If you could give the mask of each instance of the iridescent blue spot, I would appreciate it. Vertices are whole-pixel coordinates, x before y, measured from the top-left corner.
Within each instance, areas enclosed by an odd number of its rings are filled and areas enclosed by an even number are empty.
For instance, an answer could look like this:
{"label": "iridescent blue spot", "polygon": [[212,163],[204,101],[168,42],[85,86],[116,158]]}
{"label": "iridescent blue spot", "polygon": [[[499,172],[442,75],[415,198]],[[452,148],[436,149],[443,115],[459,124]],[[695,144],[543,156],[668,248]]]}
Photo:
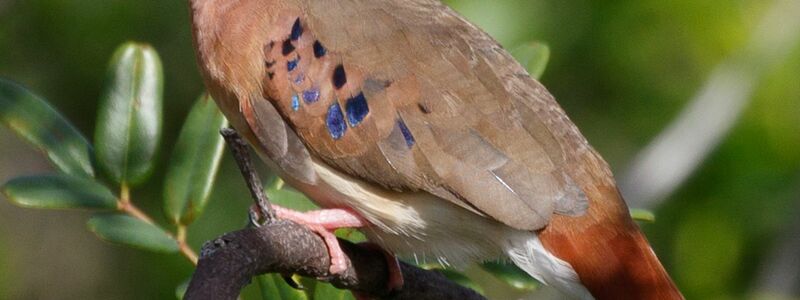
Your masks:
{"label": "iridescent blue spot", "polygon": [[361,122],[367,116],[369,112],[369,106],[363,92],[358,94],[358,95],[347,100],[346,105],[346,109],[348,120],[351,126],[354,127],[361,123]]}
{"label": "iridescent blue spot", "polygon": [[304,91],[303,94],[303,100],[307,103],[309,104],[314,103],[318,101],[320,96],[320,92],[317,88],[312,88],[312,89]]}
{"label": "iridescent blue spot", "polygon": [[292,97],[291,106],[294,111],[300,110],[299,109],[300,105],[299,98],[297,94],[293,94]]}
{"label": "iridescent blue spot", "polygon": [[287,62],[287,68],[289,72],[290,72],[297,68],[299,61],[300,58],[298,57],[297,59],[291,60]]}
{"label": "iridescent blue spot", "polygon": [[304,79],[304,75],[303,74],[299,74],[295,77],[294,82],[295,84],[299,85],[303,83]]}
{"label": "iridescent blue spot", "polygon": [[292,40],[298,40],[303,33],[303,28],[300,22],[300,18],[297,18],[294,24],[293,24],[290,36],[291,41]]}
{"label": "iridescent blue spot", "polygon": [[411,148],[415,144],[415,140],[409,129],[407,127],[405,123],[402,119],[398,119],[397,124],[405,140],[408,147]]}
{"label": "iridescent blue spot", "polygon": [[337,140],[343,137],[347,129],[347,125],[345,122],[343,114],[340,105],[336,102],[329,107],[326,118],[326,124],[329,132],[334,140]]}
{"label": "iridescent blue spot", "polygon": [[314,42],[313,46],[314,54],[316,58],[320,58],[326,55],[327,50],[326,49],[318,40]]}

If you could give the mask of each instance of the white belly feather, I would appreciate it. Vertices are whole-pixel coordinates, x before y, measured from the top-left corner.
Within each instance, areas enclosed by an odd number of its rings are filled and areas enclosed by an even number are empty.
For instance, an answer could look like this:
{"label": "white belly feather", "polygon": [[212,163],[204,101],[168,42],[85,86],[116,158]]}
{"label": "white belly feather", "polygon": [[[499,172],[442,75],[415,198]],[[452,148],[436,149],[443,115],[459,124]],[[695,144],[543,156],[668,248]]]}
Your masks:
{"label": "white belly feather", "polygon": [[370,240],[402,257],[413,259],[418,262],[435,261],[458,267],[473,262],[492,260],[510,260],[539,281],[548,284],[577,299],[592,299],[591,295],[580,282],[576,273],[568,263],[556,257],[544,248],[535,232],[518,230],[491,219],[477,215],[456,205],[425,192],[395,192],[372,185],[337,171],[322,163],[315,161],[314,167],[320,180],[315,186],[299,184],[294,186],[323,207],[339,207],[352,209],[375,226],[362,229]]}

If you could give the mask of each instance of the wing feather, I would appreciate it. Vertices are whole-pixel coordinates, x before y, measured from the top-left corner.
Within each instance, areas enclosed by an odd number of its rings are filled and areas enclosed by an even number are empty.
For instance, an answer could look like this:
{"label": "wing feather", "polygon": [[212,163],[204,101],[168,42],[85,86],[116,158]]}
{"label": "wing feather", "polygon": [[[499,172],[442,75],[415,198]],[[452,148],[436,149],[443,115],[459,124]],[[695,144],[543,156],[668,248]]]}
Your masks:
{"label": "wing feather", "polygon": [[[479,214],[487,215],[515,228],[534,230],[546,225],[552,213],[579,214],[586,210],[586,197],[564,170],[562,146],[552,131],[554,122],[562,122],[566,117],[538,83],[522,76],[527,74],[517,62],[490,37],[464,20],[451,10],[435,1],[417,0],[419,5],[395,5],[392,1],[348,0],[357,4],[337,6],[344,1],[297,1],[299,16],[288,16],[273,26],[285,26],[284,35],[270,37],[273,44],[265,49],[265,60],[272,63],[272,77],[265,81],[265,98],[270,100],[310,152],[340,171],[394,190],[426,191]],[[295,40],[290,39],[290,30],[296,21],[307,30]],[[303,101],[308,92],[320,94],[316,101]],[[290,43],[292,51],[287,53],[284,43]],[[318,45],[324,47],[325,53],[320,57]]]}

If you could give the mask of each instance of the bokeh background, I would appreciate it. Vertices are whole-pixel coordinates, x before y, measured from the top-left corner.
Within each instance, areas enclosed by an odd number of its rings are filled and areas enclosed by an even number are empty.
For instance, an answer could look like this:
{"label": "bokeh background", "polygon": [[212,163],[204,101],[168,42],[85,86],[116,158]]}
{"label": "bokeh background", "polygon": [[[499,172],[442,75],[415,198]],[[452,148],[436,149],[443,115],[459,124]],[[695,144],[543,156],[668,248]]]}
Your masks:
{"label": "bokeh background", "polygon": [[[653,209],[658,221],[642,225],[655,250],[688,299],[797,299],[800,291],[800,33],[800,0],[628,0],[606,1],[576,0],[505,0],[497,1],[455,0],[446,1],[510,48],[531,41],[545,41],[552,50],[551,61],[542,80],[590,141],[611,164],[631,206]],[[151,43],[161,53],[165,71],[165,133],[162,153],[168,153],[191,104],[203,90],[194,59],[186,0],[0,0],[0,75],[18,81],[47,98],[88,136],[93,136],[95,115],[107,62],[116,46],[129,39]],[[151,254],[101,242],[85,229],[86,212],[24,210],[1,200],[0,205],[0,299],[174,299],[174,287],[191,275],[191,266],[179,256]],[[190,230],[190,240],[197,249],[203,241],[243,226],[249,198],[231,159],[227,154],[208,211]],[[0,128],[0,182],[18,176],[52,171],[45,158],[4,128]],[[170,155],[160,155],[156,178],[132,197],[151,214],[158,217],[163,187],[159,179]],[[525,296],[537,299],[557,296],[546,292]]]}

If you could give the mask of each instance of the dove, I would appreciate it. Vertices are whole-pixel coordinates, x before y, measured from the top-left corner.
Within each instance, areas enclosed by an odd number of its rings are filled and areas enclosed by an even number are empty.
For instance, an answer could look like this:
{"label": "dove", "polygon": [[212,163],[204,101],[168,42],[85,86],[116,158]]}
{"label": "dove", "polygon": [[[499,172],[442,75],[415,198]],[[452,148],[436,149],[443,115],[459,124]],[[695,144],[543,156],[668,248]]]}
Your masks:
{"label": "dove", "polygon": [[538,280],[575,299],[683,299],[630,214],[605,160],[594,150],[544,86],[531,77],[522,66],[489,35],[437,0],[189,0],[196,57],[207,89],[231,124],[252,146],[269,168],[323,209],[304,213],[276,207],[277,215],[307,226],[322,236],[330,250],[332,274],[347,268],[332,230],[343,227],[360,227],[371,242],[401,257],[435,261],[454,266],[497,259],[510,261]]}

